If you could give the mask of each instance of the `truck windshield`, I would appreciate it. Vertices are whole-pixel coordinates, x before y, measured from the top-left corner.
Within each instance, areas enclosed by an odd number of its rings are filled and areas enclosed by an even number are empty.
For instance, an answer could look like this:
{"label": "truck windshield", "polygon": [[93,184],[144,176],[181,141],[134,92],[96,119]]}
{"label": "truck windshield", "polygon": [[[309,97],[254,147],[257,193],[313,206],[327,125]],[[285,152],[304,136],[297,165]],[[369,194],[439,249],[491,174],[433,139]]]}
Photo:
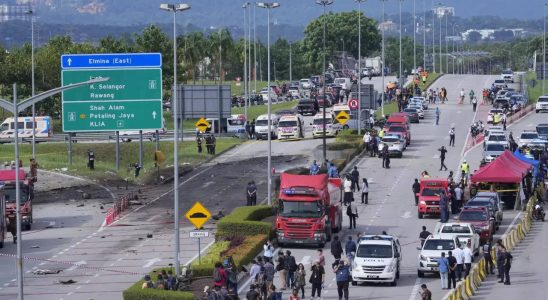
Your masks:
{"label": "truck windshield", "polygon": [[[15,187],[7,189],[4,189],[4,192],[6,203],[15,203],[16,201],[16,192]],[[25,202],[28,198],[28,186],[24,185],[21,185],[20,194],[20,200],[21,202]]]}
{"label": "truck windshield", "polygon": [[435,196],[436,194],[440,194],[441,196],[441,192],[445,189],[441,188],[424,188],[421,193],[421,196]]}
{"label": "truck windshield", "polygon": [[280,121],[278,125],[278,127],[297,127],[297,122],[295,121]]}
{"label": "truck windshield", "polygon": [[316,125],[323,125],[324,123],[326,124],[330,124],[332,123],[331,119],[325,118],[327,119],[316,118],[313,120],[313,124]]}
{"label": "truck windshield", "polygon": [[229,119],[228,122],[229,125],[232,126],[240,126],[245,124],[245,120],[243,119]]}
{"label": "truck windshield", "polygon": [[316,218],[322,215],[321,203],[318,201],[307,202],[295,201],[280,201],[279,210],[279,215],[283,217],[291,217],[312,218]]}
{"label": "truck windshield", "polygon": [[4,123],[0,125],[0,132],[6,131],[9,130],[9,125],[8,123]]}
{"label": "truck windshield", "polygon": [[268,120],[266,119],[262,120],[264,119],[260,120],[257,120],[255,124],[255,126],[268,126]]}
{"label": "truck windshield", "polygon": [[454,250],[455,248],[455,244],[453,240],[452,240],[431,239],[426,241],[424,245],[423,250]]}
{"label": "truck windshield", "polygon": [[392,258],[393,256],[392,246],[390,245],[365,244],[363,244],[358,247],[356,255],[357,257],[370,258]]}

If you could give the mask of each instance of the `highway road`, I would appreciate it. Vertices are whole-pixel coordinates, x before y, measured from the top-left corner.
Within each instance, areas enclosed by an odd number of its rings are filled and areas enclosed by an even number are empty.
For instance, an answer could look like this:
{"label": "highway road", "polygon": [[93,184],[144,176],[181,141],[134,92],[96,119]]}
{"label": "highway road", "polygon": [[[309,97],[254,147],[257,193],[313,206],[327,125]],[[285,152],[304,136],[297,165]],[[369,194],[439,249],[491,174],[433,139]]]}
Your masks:
{"label": "highway road", "polygon": [[[463,88],[467,91],[474,89],[476,93],[489,86],[496,76],[467,75],[463,76],[453,75],[444,75],[431,87],[436,88],[447,87],[449,103],[443,104],[431,105],[421,123],[412,125],[412,142],[405,152],[402,159],[391,159],[391,169],[382,169],[380,159],[366,157],[355,162],[362,177],[367,177],[370,185],[370,205],[358,204],[359,215],[357,230],[347,230],[348,218],[344,216],[344,230],[340,236],[344,242],[349,234],[355,237],[358,232],[369,234],[380,234],[384,229],[390,234],[398,236],[403,247],[403,259],[400,279],[396,287],[378,285],[354,286],[350,287],[350,299],[417,299],[420,284],[426,283],[433,292],[433,299],[441,299],[445,293],[441,289],[438,276],[417,277],[417,259],[419,252],[416,248],[419,244],[418,237],[422,225],[427,226],[428,230],[433,231],[438,218],[418,220],[411,189],[414,178],[418,178],[422,171],[426,170],[434,177],[447,178],[448,171],[439,171],[439,155],[438,148],[448,144],[448,132],[452,124],[456,124],[456,140],[455,147],[449,147],[446,162],[450,169],[456,172],[461,159],[469,127],[475,117],[469,104],[460,105],[456,104],[459,91]],[[315,248],[290,247],[297,261],[307,265],[307,270],[316,255]],[[337,299],[336,285],[333,272],[327,268],[326,289],[322,295],[324,299]],[[515,213],[505,211],[505,220],[498,233],[503,233],[512,221]],[[435,125],[433,110],[437,105],[441,110],[440,126]],[[333,261],[328,244],[324,252],[327,259],[326,266],[330,266]],[[305,296],[311,295],[309,288]]]}

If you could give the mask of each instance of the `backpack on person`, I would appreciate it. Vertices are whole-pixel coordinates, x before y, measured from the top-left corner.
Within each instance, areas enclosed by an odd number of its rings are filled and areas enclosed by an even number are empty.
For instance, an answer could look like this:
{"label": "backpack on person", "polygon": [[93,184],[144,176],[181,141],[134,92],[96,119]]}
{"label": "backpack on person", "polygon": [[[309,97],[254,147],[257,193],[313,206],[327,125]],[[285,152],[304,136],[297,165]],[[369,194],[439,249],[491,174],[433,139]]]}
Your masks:
{"label": "backpack on person", "polygon": [[351,205],[348,205],[346,211],[347,216],[351,216],[352,214]]}
{"label": "backpack on person", "polygon": [[298,267],[296,263],[295,258],[292,256],[290,256],[289,259],[289,270],[290,272],[294,272],[296,271]]}
{"label": "backpack on person", "polygon": [[220,272],[219,268],[215,268],[213,274],[213,278],[214,282],[221,282],[222,280],[221,272]]}

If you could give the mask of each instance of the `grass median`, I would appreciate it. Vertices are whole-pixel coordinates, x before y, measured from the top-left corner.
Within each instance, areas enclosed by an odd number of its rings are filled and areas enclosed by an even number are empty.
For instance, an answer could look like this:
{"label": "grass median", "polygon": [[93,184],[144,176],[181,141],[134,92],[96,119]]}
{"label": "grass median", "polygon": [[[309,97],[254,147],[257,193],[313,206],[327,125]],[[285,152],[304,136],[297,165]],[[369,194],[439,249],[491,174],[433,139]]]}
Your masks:
{"label": "grass median", "polygon": [[[67,173],[92,178],[119,178],[123,179],[127,178],[131,181],[135,181],[134,168],[129,165],[139,162],[139,143],[133,142],[120,144],[120,169],[116,172],[115,165],[115,143],[99,143],[87,144],[77,143],[73,144],[73,164],[69,167],[68,160],[68,143],[48,143],[36,145],[36,158],[41,168],[48,170],[60,170],[67,167]],[[186,141],[179,145],[179,164],[195,166],[206,161],[212,157],[204,148],[202,153],[198,153],[195,141]],[[155,142],[145,141],[143,147],[143,165],[139,179],[152,175],[156,170],[154,164]],[[243,142],[239,139],[233,138],[217,138],[216,154],[218,154]],[[161,142],[160,149],[167,159],[162,165],[162,169],[173,165],[173,142]],[[0,148],[0,162],[10,162],[14,160],[14,144],[2,144]],[[27,166],[32,154],[31,144],[20,144],[20,157],[25,167]],[[87,149],[93,149],[95,156],[95,170],[88,170],[87,165]]]}
{"label": "grass median", "polygon": [[[536,103],[538,99],[542,94],[543,96],[542,85],[542,79],[537,79],[536,74],[535,72],[530,72],[526,74],[526,79],[528,94],[529,101],[532,103]],[[531,82],[533,81],[535,82],[532,86]]]}

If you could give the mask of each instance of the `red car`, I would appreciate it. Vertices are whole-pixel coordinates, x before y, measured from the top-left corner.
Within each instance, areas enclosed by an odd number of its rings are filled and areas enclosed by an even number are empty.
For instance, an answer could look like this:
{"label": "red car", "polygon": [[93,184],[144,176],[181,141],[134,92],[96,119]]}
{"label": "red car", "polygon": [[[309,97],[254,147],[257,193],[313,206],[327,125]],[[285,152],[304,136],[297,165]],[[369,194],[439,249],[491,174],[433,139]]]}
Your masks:
{"label": "red car", "polygon": [[495,219],[491,216],[489,211],[487,207],[470,207],[464,206],[458,218],[458,221],[472,224],[477,229],[480,236],[480,243],[484,243],[491,238],[495,231]]}
{"label": "red car", "polygon": [[409,145],[411,141],[411,133],[408,127],[404,124],[393,124],[395,125],[391,125],[385,133],[386,135],[395,134],[402,134],[406,141],[406,144]]}

